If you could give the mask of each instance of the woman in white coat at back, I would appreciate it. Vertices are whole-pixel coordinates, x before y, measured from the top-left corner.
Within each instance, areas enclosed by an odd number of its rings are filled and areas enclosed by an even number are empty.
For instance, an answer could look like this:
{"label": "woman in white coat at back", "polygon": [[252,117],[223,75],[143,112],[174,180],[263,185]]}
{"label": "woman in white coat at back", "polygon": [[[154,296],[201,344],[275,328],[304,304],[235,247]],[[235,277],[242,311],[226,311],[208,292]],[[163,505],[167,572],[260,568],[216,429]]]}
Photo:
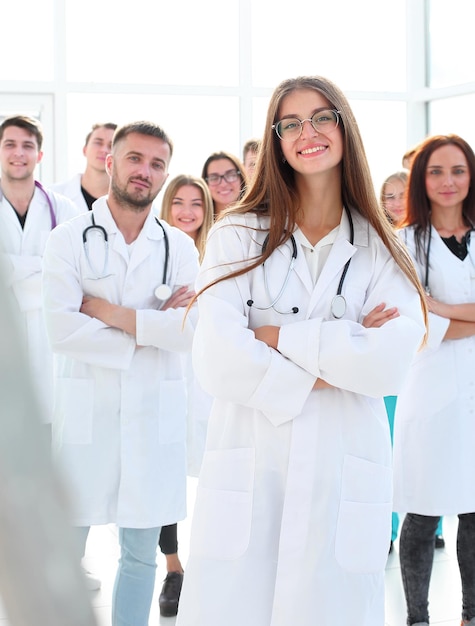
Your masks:
{"label": "woman in white coat at back", "polygon": [[475,221],[475,155],[466,141],[455,135],[428,137],[418,148],[413,161],[408,184],[406,228],[402,234],[416,262],[419,274],[428,294],[427,300],[430,312],[428,343],[411,368],[408,381],[398,399],[395,422],[395,510],[407,513],[400,535],[401,571],[405,590],[409,625],[429,623],[428,596],[434,551],[436,528],[441,515],[459,515],[457,549],[462,586],[462,624],[475,625],[475,456],[473,452],[475,440],[475,246],[472,240]]}
{"label": "woman in white coat at back", "polygon": [[397,393],[425,333],[421,287],[409,258],[377,202],[357,125],[344,94],[324,77],[303,77],[282,82],[271,98],[260,156],[251,186],[240,203],[224,212],[210,232],[199,278],[199,319],[193,347],[194,372],[205,390],[214,396],[193,518],[190,552],[177,620],[178,626],[333,626],[337,624],[380,626],[384,623],[384,574],[391,534],[391,443],[383,396]]}
{"label": "woman in white coat at back", "polygon": [[[203,258],[208,233],[214,221],[214,212],[213,201],[207,185],[203,179],[195,176],[182,174],[175,177],[168,184],[163,197],[160,216],[171,225],[183,231],[192,238],[198,250],[200,262]],[[187,467],[189,476],[198,476],[204,451],[208,418],[211,406],[211,397],[203,391],[197,382],[192,370],[191,354],[187,353],[182,357],[186,359],[186,371],[188,396],[187,409]],[[161,527],[159,546],[166,559],[167,574],[159,598],[161,616],[176,616],[183,579],[183,569],[178,553],[177,523]]]}

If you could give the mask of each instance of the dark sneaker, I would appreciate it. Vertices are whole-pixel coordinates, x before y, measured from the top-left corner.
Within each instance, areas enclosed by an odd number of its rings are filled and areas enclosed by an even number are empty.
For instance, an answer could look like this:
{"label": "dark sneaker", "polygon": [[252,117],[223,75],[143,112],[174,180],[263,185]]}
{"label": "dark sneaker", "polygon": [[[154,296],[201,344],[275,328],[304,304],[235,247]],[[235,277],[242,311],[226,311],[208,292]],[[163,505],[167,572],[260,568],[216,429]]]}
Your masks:
{"label": "dark sneaker", "polygon": [[164,582],[159,599],[160,615],[166,617],[177,616],[179,599],[183,582],[183,574],[176,572],[168,572]]}
{"label": "dark sneaker", "polygon": [[444,548],[445,546],[445,541],[442,535],[436,535],[435,540],[435,548]]}

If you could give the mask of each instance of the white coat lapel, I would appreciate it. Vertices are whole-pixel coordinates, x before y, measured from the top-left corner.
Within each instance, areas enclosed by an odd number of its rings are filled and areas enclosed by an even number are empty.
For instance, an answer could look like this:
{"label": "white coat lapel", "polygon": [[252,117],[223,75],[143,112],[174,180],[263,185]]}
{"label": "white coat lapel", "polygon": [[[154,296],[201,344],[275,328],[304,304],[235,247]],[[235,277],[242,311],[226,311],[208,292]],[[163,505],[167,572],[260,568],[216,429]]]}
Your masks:
{"label": "white coat lapel", "polygon": [[353,255],[356,251],[356,246],[351,244],[348,239],[344,239],[339,236],[333,245],[327,260],[318,279],[311,297],[309,303],[307,314],[308,317],[321,300],[327,301],[329,297],[327,292],[331,290],[330,301],[336,294],[338,284],[346,263]]}
{"label": "white coat lapel", "polygon": [[[91,215],[91,224],[93,216],[96,225],[104,228],[107,234],[108,240],[109,250],[112,250],[121,256],[127,264],[128,262],[128,253],[124,239],[118,228],[116,223],[111,214],[105,198],[100,198],[95,203]],[[93,244],[94,240],[98,240],[98,244],[101,250],[105,247],[101,236],[94,237],[91,230],[88,236],[89,246]],[[100,258],[102,256],[98,253]]]}
{"label": "white coat lapel", "polygon": [[[299,278],[309,294],[313,291],[313,283],[312,279],[302,246],[296,238],[297,252],[297,258],[295,259],[294,270],[295,273]],[[287,244],[290,245],[290,242]],[[281,248],[278,249],[281,251]]]}
{"label": "white coat lapel", "polygon": [[[340,228],[327,260],[318,279],[309,302],[307,313],[308,318],[320,301],[331,301],[336,294],[339,282],[346,263],[353,256],[357,249],[356,243],[364,244],[365,239],[363,233],[368,231],[361,228],[359,215],[354,212],[351,212],[354,232],[353,237],[354,243],[350,243],[351,235],[350,221],[344,209],[340,224]],[[367,233],[366,235],[366,246],[367,244]],[[331,294],[326,293],[331,290]]]}
{"label": "white coat lapel", "polygon": [[164,236],[161,227],[156,223],[155,218],[150,212],[138,237],[132,249],[128,266],[128,273],[130,274],[146,260],[149,259],[153,242],[163,238]]}
{"label": "white coat lapel", "polygon": [[470,257],[471,267],[471,271],[470,275],[472,279],[475,278],[475,230],[470,231],[470,240],[468,246],[468,256]]}

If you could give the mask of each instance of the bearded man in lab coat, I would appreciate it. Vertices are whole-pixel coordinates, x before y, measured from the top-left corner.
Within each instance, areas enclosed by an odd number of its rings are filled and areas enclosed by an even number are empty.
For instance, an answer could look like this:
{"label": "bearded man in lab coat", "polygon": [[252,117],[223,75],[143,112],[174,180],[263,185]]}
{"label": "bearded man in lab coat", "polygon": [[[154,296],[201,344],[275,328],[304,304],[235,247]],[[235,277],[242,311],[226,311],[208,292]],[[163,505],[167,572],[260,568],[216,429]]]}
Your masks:
{"label": "bearded man in lab coat", "polygon": [[167,179],[173,145],[163,129],[149,122],[135,122],[117,129],[106,165],[111,178],[109,195],[94,202],[93,209],[55,231],[47,246],[44,262],[45,315],[50,341],[58,356],[53,435],[54,446],[71,488],[76,514],[74,520],[83,553],[89,527],[94,524],[117,523],[121,552],[112,601],[112,626],[147,626],[155,581],[156,553],[161,526],[185,518],[186,456],[186,386],[181,353],[191,349],[195,317],[193,309],[184,321],[185,308],[195,293],[191,290],[198,270],[198,256],[192,240],[181,231],[157,220],[151,211],[152,203]]}

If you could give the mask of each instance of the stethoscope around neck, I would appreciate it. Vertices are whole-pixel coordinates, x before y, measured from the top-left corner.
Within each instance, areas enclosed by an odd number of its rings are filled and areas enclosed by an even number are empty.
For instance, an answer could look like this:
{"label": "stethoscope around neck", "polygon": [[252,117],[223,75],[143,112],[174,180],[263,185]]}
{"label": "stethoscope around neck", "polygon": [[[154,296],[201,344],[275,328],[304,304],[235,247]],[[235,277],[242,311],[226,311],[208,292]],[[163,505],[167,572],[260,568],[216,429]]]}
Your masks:
{"label": "stethoscope around neck", "polygon": [[54,210],[52,201],[48,193],[41,183],[35,180],[34,183],[35,187],[40,190],[46,199],[49,210],[50,217],[51,223],[51,231],[57,226],[57,221],[56,216]]}
{"label": "stethoscope around neck", "polygon": [[[94,214],[91,211],[91,218],[92,224],[88,226],[83,230],[82,235],[83,245],[87,262],[91,270],[96,278],[104,278],[108,276],[107,272],[109,257],[109,239],[106,229],[101,225],[95,222]],[[167,278],[170,252],[169,239],[163,224],[155,216],[155,220],[162,230],[164,237],[165,253],[165,257],[162,278],[162,283],[155,289],[154,294],[158,300],[164,301],[170,298],[172,294],[172,289],[167,283]],[[89,253],[88,236],[93,231],[100,233],[104,243],[104,264],[101,272],[97,272],[97,268],[93,266]]]}
{"label": "stethoscope around neck", "polygon": [[[274,298],[271,297],[269,291],[265,261],[262,263],[264,278],[264,285],[267,296],[271,301],[269,305],[265,306],[257,306],[252,298],[247,301],[247,305],[261,311],[272,309],[276,312],[283,315],[292,314],[297,314],[300,307],[294,306],[288,311],[281,311],[276,308],[276,304],[278,303],[286,289],[297,258],[298,249],[294,235],[290,234],[290,240],[292,248],[292,253],[287,272],[281,287],[277,294]],[[346,311],[347,305],[345,297],[342,294],[344,282],[351,262],[351,257],[345,264],[338,286],[337,291],[331,302],[331,314],[335,319],[339,319],[343,317]],[[350,228],[350,243],[354,245],[354,227],[351,213],[347,207],[344,208],[347,214]],[[267,235],[262,245],[262,254],[264,254],[269,240],[269,235]]]}
{"label": "stethoscope around neck", "polygon": [[35,180],[34,182],[35,186],[42,192],[46,199],[49,209],[50,216],[51,222],[51,227],[52,231],[57,225],[57,222],[51,199],[49,195],[43,186],[40,182]]}
{"label": "stethoscope around neck", "polygon": [[[430,253],[432,237],[432,224],[429,220],[428,239],[426,253],[426,259],[424,281],[424,291],[427,296],[431,296],[431,290],[429,284],[429,273],[430,257]],[[466,218],[470,225],[470,229],[466,232],[471,232],[475,230],[475,226]],[[406,235],[406,244],[407,242],[407,233]]]}

